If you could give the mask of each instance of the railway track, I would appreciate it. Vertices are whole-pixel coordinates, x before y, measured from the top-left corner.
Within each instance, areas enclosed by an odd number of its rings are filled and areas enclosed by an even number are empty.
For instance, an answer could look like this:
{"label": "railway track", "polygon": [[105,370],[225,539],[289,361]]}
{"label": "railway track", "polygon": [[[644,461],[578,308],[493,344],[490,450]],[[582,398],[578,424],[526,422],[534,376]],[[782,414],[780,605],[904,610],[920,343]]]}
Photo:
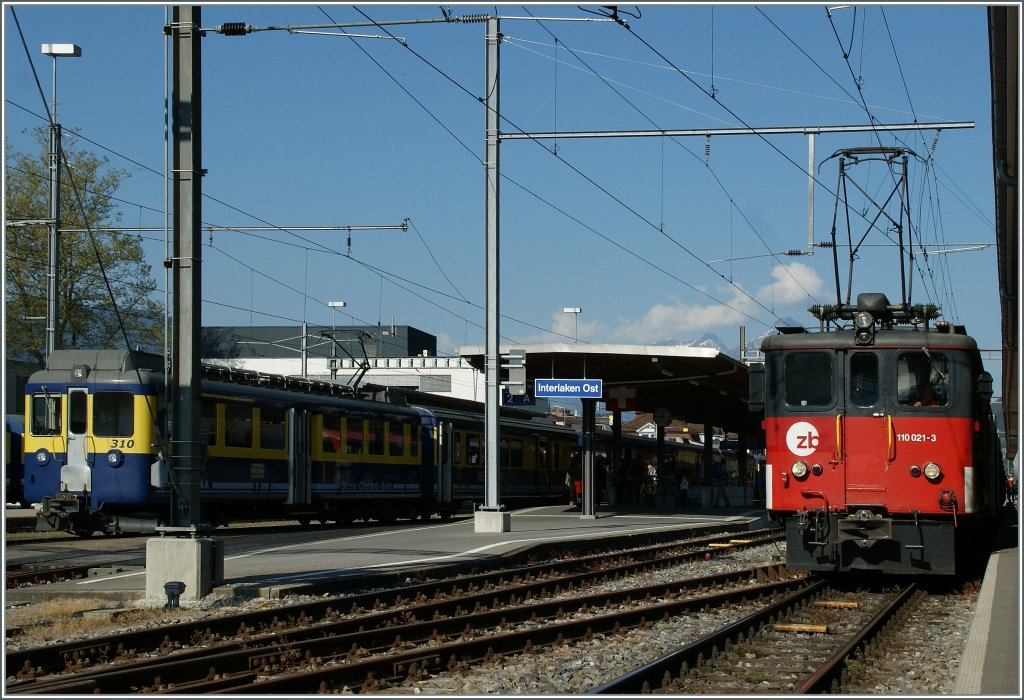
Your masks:
{"label": "railway track", "polygon": [[707,694],[726,693],[797,694],[841,692],[848,687],[847,666],[883,632],[890,621],[921,594],[914,583],[896,592],[847,594],[830,589],[826,581],[818,581],[721,629],[594,689],[587,694]]}
{"label": "railway track", "polygon": [[323,687],[373,689],[402,683],[427,674],[575,639],[583,639],[716,604],[719,596],[768,595],[769,588],[798,586],[800,582],[779,566],[681,582],[631,586],[620,592],[590,592],[606,582],[708,557],[712,550],[747,547],[777,539],[777,532],[764,532],[722,535],[621,553],[586,557],[327,600],[315,604],[223,618],[21,651],[7,654],[6,665],[16,677],[6,687],[7,693],[156,692],[317,692]]}

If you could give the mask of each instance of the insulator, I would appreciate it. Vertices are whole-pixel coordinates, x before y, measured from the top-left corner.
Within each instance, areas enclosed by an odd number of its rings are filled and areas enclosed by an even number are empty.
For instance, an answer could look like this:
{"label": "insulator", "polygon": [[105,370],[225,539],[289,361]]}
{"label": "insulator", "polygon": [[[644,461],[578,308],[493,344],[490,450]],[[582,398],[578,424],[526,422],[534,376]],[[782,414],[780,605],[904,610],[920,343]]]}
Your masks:
{"label": "insulator", "polygon": [[791,249],[787,251],[786,251],[785,255],[790,256],[798,256],[803,255],[803,251],[798,249]]}
{"label": "insulator", "polygon": [[221,34],[225,36],[238,36],[247,34],[251,31],[248,25],[243,22],[229,22],[221,25],[219,29]]}
{"label": "insulator", "polygon": [[490,16],[486,14],[473,14],[461,16],[456,20],[463,23],[475,23],[486,22]]}
{"label": "insulator", "polygon": [[705,163],[707,166],[709,162],[710,150],[710,136],[706,137],[705,152]]}

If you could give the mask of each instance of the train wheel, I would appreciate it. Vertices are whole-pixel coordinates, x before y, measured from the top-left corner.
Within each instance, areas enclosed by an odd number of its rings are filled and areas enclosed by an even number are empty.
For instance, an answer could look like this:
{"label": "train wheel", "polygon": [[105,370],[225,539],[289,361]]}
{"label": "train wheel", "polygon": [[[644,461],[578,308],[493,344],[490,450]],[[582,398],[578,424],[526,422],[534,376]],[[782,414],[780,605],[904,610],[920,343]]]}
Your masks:
{"label": "train wheel", "polygon": [[301,517],[297,519],[298,523],[303,527],[308,527],[311,523],[311,517]]}

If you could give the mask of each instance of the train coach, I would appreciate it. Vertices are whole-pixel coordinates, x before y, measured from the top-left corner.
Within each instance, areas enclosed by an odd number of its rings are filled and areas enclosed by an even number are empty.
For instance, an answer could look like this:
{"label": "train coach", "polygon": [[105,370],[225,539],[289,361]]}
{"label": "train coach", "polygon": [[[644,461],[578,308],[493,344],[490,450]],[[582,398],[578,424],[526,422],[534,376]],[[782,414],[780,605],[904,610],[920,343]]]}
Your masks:
{"label": "train coach", "polygon": [[[952,574],[983,548],[999,518],[1004,485],[995,423],[991,412],[992,378],[984,369],[976,342],[959,327],[937,321],[936,307],[891,305],[884,294],[859,294],[857,304],[812,308],[824,325],[820,333],[788,328],[763,340],[764,364],[751,369],[751,410],[763,408],[766,445],[766,494],[768,511],[786,530],[788,566],[797,569],[825,572],[865,570],[897,574]],[[825,326],[846,320],[849,327],[826,331]]]}
{"label": "train coach", "polygon": [[[201,518],[216,525],[236,520],[287,518],[301,523],[406,518],[449,517],[456,509],[480,500],[483,494],[483,420],[480,414],[359,398],[341,385],[203,365],[199,424],[204,446],[201,481]],[[28,380],[24,452],[26,500],[37,504],[37,530],[67,530],[86,537],[93,533],[149,532],[168,521],[174,474],[170,444],[160,429],[166,418],[164,359],[153,355],[112,350],[67,350],[52,352],[46,367]],[[501,459],[502,491],[508,504],[551,503],[561,500],[561,482],[578,438],[573,429],[508,418],[502,420]]]}

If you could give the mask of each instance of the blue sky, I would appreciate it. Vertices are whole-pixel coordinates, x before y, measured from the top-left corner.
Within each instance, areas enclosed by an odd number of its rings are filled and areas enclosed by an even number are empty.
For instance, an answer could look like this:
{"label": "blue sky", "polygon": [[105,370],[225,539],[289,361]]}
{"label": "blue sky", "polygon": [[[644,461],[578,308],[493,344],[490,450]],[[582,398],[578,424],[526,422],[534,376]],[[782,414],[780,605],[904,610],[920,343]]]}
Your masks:
{"label": "blue sky", "polygon": [[[219,226],[281,226],[286,231],[203,235],[204,325],[331,324],[330,300],[346,300],[337,323],[406,323],[438,336],[441,355],[484,340],[484,23],[423,23],[346,31],[404,39],[339,37],[264,31],[233,38],[210,32],[203,40],[203,222]],[[985,7],[915,4],[846,6],[828,13],[825,5],[621,5],[629,30],[612,22],[536,21],[527,18],[600,19],[574,5],[449,5],[455,17],[496,11],[502,16],[501,105],[504,132],[683,129],[952,121],[974,121],[974,128],[883,136],[883,145],[905,145],[929,161],[911,163],[909,188],[916,241],[953,248],[994,241],[988,42]],[[753,338],[787,317],[813,327],[807,306],[835,301],[832,256],[826,248],[810,256],[770,256],[807,246],[807,138],[801,135],[508,141],[501,144],[501,335],[511,343],[573,341],[575,320],[563,307],[581,306],[577,332],[582,342],[638,343],[693,339],[710,332],[735,346],[741,324]],[[41,43],[77,43],[84,55],[58,63],[58,121],[105,149],[111,165],[131,173],[120,189],[122,226],[163,226],[165,15],[165,5],[13,5],[4,4],[4,129],[7,148],[35,149],[23,131],[44,124],[52,60],[39,52]],[[995,246],[976,251],[931,256],[913,281],[913,301],[940,304],[947,319],[964,324],[984,349],[1000,348]],[[259,27],[442,18],[438,5],[226,5],[203,6],[203,27],[238,21]],[[878,144],[875,134],[820,134],[815,144],[814,240],[829,240],[835,203],[837,149]],[[853,290],[898,294],[898,257],[880,234],[871,234],[854,271]],[[857,210],[889,192],[888,173],[876,163],[857,166],[866,194],[849,197]],[[355,231],[349,245],[345,232],[288,232],[288,226],[396,226],[407,218],[410,230]],[[143,242],[160,288],[164,288],[162,234],[148,233]],[[43,96],[11,16],[16,12]],[[866,226],[854,215],[855,240]]]}

